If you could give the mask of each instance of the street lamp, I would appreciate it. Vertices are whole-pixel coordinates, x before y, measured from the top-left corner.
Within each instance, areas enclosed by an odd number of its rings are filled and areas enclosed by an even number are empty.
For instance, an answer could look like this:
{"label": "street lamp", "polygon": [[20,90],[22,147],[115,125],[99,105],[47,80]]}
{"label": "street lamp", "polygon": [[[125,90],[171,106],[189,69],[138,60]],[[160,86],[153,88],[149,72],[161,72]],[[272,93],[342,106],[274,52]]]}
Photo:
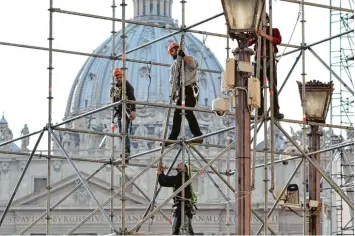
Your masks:
{"label": "street lamp", "polygon": [[255,37],[255,33],[259,28],[262,16],[262,12],[264,8],[265,0],[221,0],[223,8],[224,13],[226,20],[229,34],[232,39],[251,38]]}
{"label": "street lamp", "polygon": [[[238,40],[238,48],[233,50],[234,58],[226,60],[226,68],[222,84],[224,84],[228,91],[233,93],[236,123],[235,137],[236,141],[235,158],[236,167],[235,184],[235,230],[235,234],[240,235],[250,235],[251,231],[251,194],[250,149],[250,110],[260,107],[260,85],[259,80],[250,77],[252,73],[252,67],[250,58],[255,52],[247,47],[248,40],[256,37],[256,31],[260,25],[262,14],[264,10],[265,0],[221,0],[230,38]],[[226,104],[226,99],[217,98],[212,105],[212,110],[216,111],[221,111],[225,110]]]}
{"label": "street lamp", "polygon": [[[328,83],[323,83],[319,81],[314,80],[306,83],[305,86],[305,101],[306,101],[305,105],[306,121],[312,121],[321,123],[325,123],[326,118],[332,95],[333,90],[334,90],[332,81]],[[297,81],[301,98],[302,101],[302,82]]]}
{"label": "street lamp", "polygon": [[[306,121],[311,121],[321,123],[325,123],[332,95],[334,89],[332,80],[328,83],[324,83],[314,80],[305,84],[305,96],[303,100],[302,95],[302,82],[297,81],[300,93],[301,101],[305,100],[305,109]],[[320,210],[321,206],[320,197],[320,175],[315,167],[309,164],[308,191],[309,189],[309,201],[308,205],[310,209],[309,228],[309,235],[321,235],[321,229],[320,225],[321,221]],[[318,125],[311,125],[311,130],[308,135],[310,138],[310,153],[320,149],[320,138],[322,135]],[[320,153],[311,155],[319,164],[320,160]]]}

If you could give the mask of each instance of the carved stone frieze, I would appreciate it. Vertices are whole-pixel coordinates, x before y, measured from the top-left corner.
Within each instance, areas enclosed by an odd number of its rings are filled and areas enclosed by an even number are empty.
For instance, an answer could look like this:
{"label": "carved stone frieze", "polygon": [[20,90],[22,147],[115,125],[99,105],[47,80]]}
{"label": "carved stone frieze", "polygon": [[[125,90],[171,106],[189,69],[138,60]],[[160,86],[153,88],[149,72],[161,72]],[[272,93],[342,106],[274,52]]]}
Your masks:
{"label": "carved stone frieze", "polygon": [[195,112],[195,113],[198,117],[198,119],[204,121],[202,122],[211,123],[213,119],[212,116],[215,115],[210,113],[204,112]]}
{"label": "carved stone frieze", "polygon": [[0,162],[0,172],[6,173],[8,172],[10,167],[10,162],[8,161],[4,161],[6,162]]}
{"label": "carved stone frieze", "polygon": [[61,170],[62,165],[62,161],[58,160],[54,160],[52,165],[55,172],[56,171],[57,172]]}
{"label": "carved stone frieze", "polygon": [[[88,203],[91,198],[90,194],[88,192],[85,188],[86,187],[82,186],[80,188],[73,193],[73,197],[77,204],[82,205],[84,205]],[[74,182],[76,185],[80,183],[80,181],[78,180]]]}
{"label": "carved stone frieze", "polygon": [[18,161],[18,167],[20,171],[23,171],[26,165],[27,161]]}
{"label": "carved stone frieze", "polygon": [[[145,125],[141,124],[139,124],[139,125],[136,129],[134,135],[134,136],[147,137],[148,135],[148,129]],[[138,149],[145,149],[149,146],[146,145],[148,144],[147,140],[139,139],[136,140],[136,141],[138,144]]]}

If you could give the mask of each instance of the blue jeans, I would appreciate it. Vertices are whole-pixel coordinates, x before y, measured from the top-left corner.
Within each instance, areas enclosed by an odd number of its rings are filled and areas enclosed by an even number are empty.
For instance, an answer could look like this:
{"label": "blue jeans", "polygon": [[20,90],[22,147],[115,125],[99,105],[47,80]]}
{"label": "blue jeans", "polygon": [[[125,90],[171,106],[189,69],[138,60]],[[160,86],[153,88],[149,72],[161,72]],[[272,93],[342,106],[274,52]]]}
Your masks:
{"label": "blue jeans", "polygon": [[[125,150],[126,154],[129,153],[130,153],[130,140],[128,136],[128,131],[131,121],[128,119],[126,119],[126,129],[125,131],[127,135],[125,138]],[[122,133],[122,122],[120,118],[118,121],[118,124],[119,132]],[[121,139],[122,141],[122,137],[120,137]]]}

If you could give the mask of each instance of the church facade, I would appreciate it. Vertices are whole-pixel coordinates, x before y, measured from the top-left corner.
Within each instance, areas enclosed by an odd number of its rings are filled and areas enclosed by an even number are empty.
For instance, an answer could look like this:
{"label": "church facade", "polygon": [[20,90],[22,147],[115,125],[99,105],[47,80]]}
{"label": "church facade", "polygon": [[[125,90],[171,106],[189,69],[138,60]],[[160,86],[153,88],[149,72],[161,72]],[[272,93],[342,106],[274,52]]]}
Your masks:
{"label": "church facade", "polygon": [[[87,217],[97,206],[94,200],[83,186],[73,191],[80,182],[77,175],[68,161],[64,160],[53,159],[51,167],[51,194],[50,198],[51,206],[58,205],[51,213],[51,234],[64,234],[70,231],[78,224],[87,218],[87,222],[72,233],[89,235],[104,234],[110,233],[110,228],[102,214],[98,212],[88,218]],[[0,234],[16,234],[20,232],[33,222],[38,222],[25,233],[28,234],[44,234],[46,227],[46,219],[45,215],[47,200],[46,182],[48,177],[46,171],[47,159],[35,157],[32,162],[0,229]],[[198,210],[193,219],[195,234],[228,234],[234,232],[234,217],[233,206],[227,202],[234,204],[234,196],[216,175],[211,174],[212,178],[223,192],[229,198],[228,202],[218,191],[205,172],[193,182],[192,186],[198,198]],[[129,230],[141,220],[153,194],[155,179],[155,171],[153,167],[134,182],[139,187],[131,186],[126,187],[126,226]],[[87,179],[90,189],[100,203],[105,202],[110,196],[111,165],[78,161],[74,163],[78,168],[83,178]],[[0,169],[0,197],[1,210],[7,204],[13,189],[26,163],[27,157],[18,155],[5,155],[1,158]],[[269,225],[276,233],[290,235],[302,233],[302,213],[300,209],[288,209],[280,207],[276,208],[274,212],[269,219]],[[162,208],[164,215],[158,212],[141,227],[140,232],[151,234],[170,234],[170,221],[166,218],[171,216],[171,202]],[[92,149],[88,146],[77,148],[67,143],[65,147],[70,157],[83,158],[89,157],[95,160],[104,160],[110,151],[108,147]],[[263,168],[256,168],[256,188],[252,193],[253,211],[262,218],[264,205],[263,186],[262,182]],[[142,170],[141,166],[147,165],[153,160],[159,157],[159,151],[132,159],[126,173],[129,179],[135,176]],[[298,161],[289,161],[288,165],[276,164],[276,190],[280,190],[286,180],[295,168]],[[228,166],[228,159],[233,161],[233,150],[216,162],[214,166],[222,174],[233,168],[234,162],[230,161]],[[121,200],[122,196],[118,194],[113,201],[113,221],[116,228],[120,228],[121,222]],[[215,148],[207,148],[202,146],[197,148],[206,158],[213,158],[219,151]],[[329,208],[325,207],[322,212],[324,233],[329,231]],[[114,192],[118,191],[121,186],[121,172],[114,167]],[[169,196],[173,191],[168,188],[163,188],[156,201],[157,206]],[[170,165],[179,149],[175,148],[164,159],[164,164]],[[300,186],[300,199],[303,199],[301,188],[302,171],[299,171],[292,182]],[[254,214],[252,220],[252,230],[255,234],[261,224]],[[234,176],[222,175],[234,186]],[[110,203],[104,207],[106,216],[110,215]],[[116,156],[120,153],[120,141],[116,139],[117,147]],[[138,144],[135,149],[135,154],[149,149],[140,149]],[[263,163],[263,156],[259,154],[257,166]],[[273,204],[273,197],[269,193],[269,209]],[[197,169],[198,163],[191,158],[192,167]],[[62,155],[55,145],[55,155]],[[330,204],[323,193],[325,206]],[[99,145],[100,139],[96,139],[96,145]],[[135,139],[133,143],[139,142]]]}

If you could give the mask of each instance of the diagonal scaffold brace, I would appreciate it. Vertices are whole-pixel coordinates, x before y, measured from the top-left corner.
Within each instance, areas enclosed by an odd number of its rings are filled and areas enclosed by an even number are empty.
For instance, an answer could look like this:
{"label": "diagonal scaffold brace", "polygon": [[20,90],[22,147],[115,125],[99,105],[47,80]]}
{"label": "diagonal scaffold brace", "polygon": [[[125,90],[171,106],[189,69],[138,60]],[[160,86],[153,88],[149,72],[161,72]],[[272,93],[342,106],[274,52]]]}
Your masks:
{"label": "diagonal scaffold brace", "polygon": [[93,193],[90,188],[88,184],[85,179],[84,179],[75,165],[72,159],[71,159],[66,151],[58,139],[50,126],[49,125],[48,130],[52,135],[54,139],[55,142],[61,150],[63,154],[64,154],[68,161],[72,166],[76,173],[78,177],[89,194],[99,207],[100,211],[103,216],[105,220],[109,225],[111,229],[115,232],[116,232],[116,229],[115,229],[113,224],[109,219],[104,210],[101,206],[98,200]]}

